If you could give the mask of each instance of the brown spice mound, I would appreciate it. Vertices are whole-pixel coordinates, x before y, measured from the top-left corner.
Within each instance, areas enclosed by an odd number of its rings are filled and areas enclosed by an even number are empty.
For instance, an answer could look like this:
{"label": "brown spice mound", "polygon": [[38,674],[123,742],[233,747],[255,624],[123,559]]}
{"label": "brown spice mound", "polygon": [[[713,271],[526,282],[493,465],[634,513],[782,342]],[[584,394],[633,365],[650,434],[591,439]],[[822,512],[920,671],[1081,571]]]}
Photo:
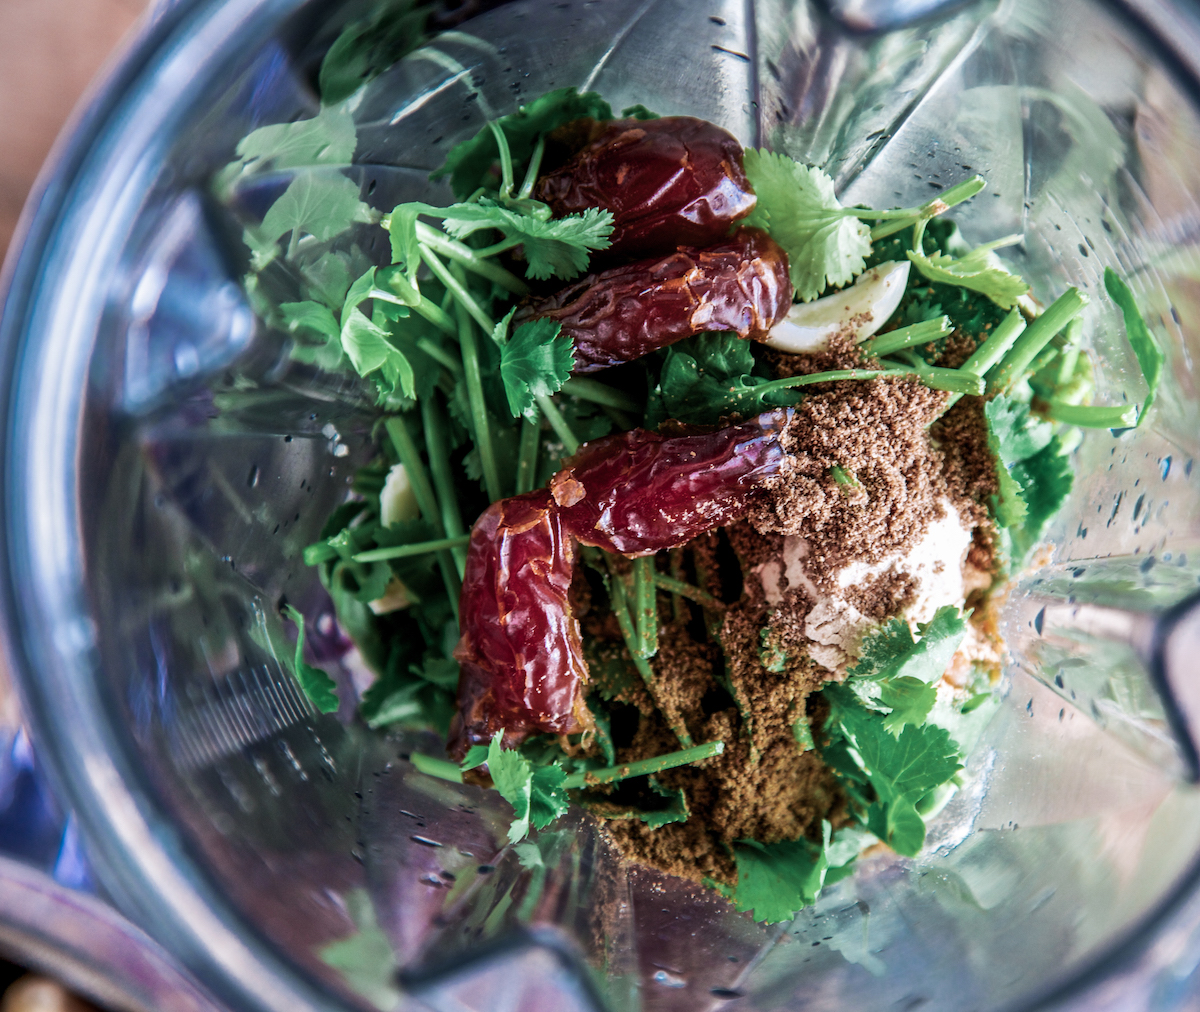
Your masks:
{"label": "brown spice mound", "polygon": [[[758,531],[803,536],[809,543],[812,572],[831,573],[853,557],[872,563],[920,538],[930,521],[942,514],[941,501],[946,492],[942,455],[932,446],[926,430],[948,395],[928,388],[913,377],[887,377],[873,380],[830,384],[831,390],[808,397],[796,408],[796,416],[783,438],[788,455],[779,475],[768,484],[752,506],[748,517]],[[856,481],[865,497],[836,482],[832,468],[839,467]]]}
{"label": "brown spice mound", "polygon": [[[661,630],[650,691],[634,670],[611,616],[589,609],[583,624],[609,660],[619,654],[627,673],[623,681],[606,675],[605,694],[623,704],[623,735],[614,714],[613,739],[619,763],[660,755],[681,747],[674,729],[685,729],[694,742],[724,741],[723,755],[656,775],[661,791],[682,791],[691,817],[653,829],[635,818],[612,818],[628,811],[631,786],[592,797],[595,813],[607,817],[608,837],[626,859],[695,881],[737,882],[733,843],[748,838],[766,843],[818,836],[822,818],[840,826],[849,818],[842,789],[815,750],[801,751],[795,728],[806,724],[819,744],[827,706],[819,691],[832,675],[809,659],[804,619],[814,604],[803,587],[789,586],[769,605],[758,570],[782,557],[784,535],[802,535],[809,547],[808,571],[821,591],[823,577],[852,559],[874,562],[922,537],[930,521],[942,515],[946,497],[975,532],[967,561],[986,572],[993,566],[993,536],[984,504],[996,488],[981,400],[967,397],[931,426],[948,397],[907,376],[809,387],[783,440],[787,456],[783,472],[754,500],[747,520],[698,538],[672,557],[672,572],[727,604],[722,611],[659,595]],[[851,603],[864,615],[879,622],[899,613],[915,594],[913,578],[893,568],[851,591]],[[801,356],[767,352],[779,377],[863,366],[861,354],[850,339],[836,338],[826,352]],[[835,466],[850,476],[851,484],[839,483],[832,474]],[[969,341],[953,348],[955,357],[970,354]]]}

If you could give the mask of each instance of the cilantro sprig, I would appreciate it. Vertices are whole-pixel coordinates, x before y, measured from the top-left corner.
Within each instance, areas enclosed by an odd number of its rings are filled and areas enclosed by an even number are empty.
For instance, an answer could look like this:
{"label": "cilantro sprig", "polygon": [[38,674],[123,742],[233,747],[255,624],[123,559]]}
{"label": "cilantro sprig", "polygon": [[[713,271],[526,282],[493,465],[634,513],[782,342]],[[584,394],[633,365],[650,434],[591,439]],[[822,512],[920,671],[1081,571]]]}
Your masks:
{"label": "cilantro sprig", "polygon": [[[747,149],[744,156],[745,172],[758,198],[754,209],[743,223],[766,229],[788,254],[791,280],[799,299],[807,302],[819,296],[827,286],[843,286],[865,269],[865,259],[870,255],[872,240],[924,221],[979,192],[985,186],[982,177],[975,176],[946,191],[940,197],[916,208],[882,211],[842,207],[835,193],[832,179],[819,168],[803,165],[784,155],[763,150]],[[860,219],[884,221],[873,231]]]}

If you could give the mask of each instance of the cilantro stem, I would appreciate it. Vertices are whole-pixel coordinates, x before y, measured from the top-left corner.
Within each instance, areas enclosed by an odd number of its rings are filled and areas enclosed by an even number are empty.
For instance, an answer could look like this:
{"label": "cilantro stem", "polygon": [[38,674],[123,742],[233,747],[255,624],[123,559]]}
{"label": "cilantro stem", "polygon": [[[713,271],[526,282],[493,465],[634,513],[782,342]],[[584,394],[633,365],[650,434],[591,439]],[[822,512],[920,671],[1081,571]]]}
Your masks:
{"label": "cilantro stem", "polygon": [[678,726],[671,721],[664,706],[659,702],[654,681],[654,673],[647,658],[642,654],[636,629],[630,615],[626,585],[623,576],[614,563],[613,557],[605,553],[605,561],[608,567],[610,602],[630,654],[651,698],[681,743],[686,747],[692,746],[692,740],[685,726]]}
{"label": "cilantro stem", "polygon": [[516,495],[531,491],[534,487],[538,454],[540,447],[540,419],[524,416],[522,422],[515,488]]}
{"label": "cilantro stem", "polygon": [[496,121],[489,121],[488,125],[496,140],[501,164],[502,175],[501,194],[506,197],[511,197],[514,183],[513,165],[510,148],[503,130]]}
{"label": "cilantro stem", "polygon": [[640,644],[646,658],[654,656],[658,650],[658,624],[655,579],[655,564],[653,555],[632,560],[632,564],[635,580],[635,595],[637,619]]}
{"label": "cilantro stem", "polygon": [[1100,429],[1125,428],[1133,426],[1137,419],[1137,409],[1135,405],[1114,406],[1081,406],[1051,401],[1044,413],[1050,418],[1064,424]]}
{"label": "cilantro stem", "polygon": [[573,455],[579,450],[580,442],[563,417],[556,403],[548,395],[540,394],[535,396],[535,401],[551,426],[563,444],[566,455]]}
{"label": "cilantro stem", "polygon": [[726,610],[726,605],[699,588],[681,580],[656,572],[653,578],[656,585],[665,591],[682,596],[694,601],[707,609],[718,611]]}
{"label": "cilantro stem", "polygon": [[522,240],[518,238],[511,238],[502,240],[490,246],[474,250],[475,255],[481,258],[494,256],[502,252],[520,245]]}
{"label": "cilantro stem", "polygon": [[518,277],[499,265],[484,258],[479,252],[464,244],[448,237],[437,229],[422,222],[416,222],[416,231],[419,241],[439,253],[461,264],[467,269],[496,283],[515,295],[522,296],[528,293],[528,286]]}
{"label": "cilantro stem", "polygon": [[914,324],[886,333],[866,342],[862,347],[864,352],[869,355],[885,356],[899,350],[934,340],[949,333],[954,329],[950,319],[945,315],[937,319]]}
{"label": "cilantro stem", "polygon": [[719,740],[694,746],[660,756],[602,769],[568,774],[563,783],[564,789],[578,789],[587,785],[612,783],[632,777],[656,773],[703,760],[724,753],[724,742]]}
{"label": "cilantro stem", "polygon": [[988,373],[987,382],[988,393],[1006,389],[1021,378],[1040,351],[1074,318],[1078,315],[1089,302],[1088,297],[1073,286],[1065,292],[1026,328],[1000,362]]}
{"label": "cilantro stem", "polygon": [[903,367],[889,367],[875,370],[860,369],[834,370],[772,380],[754,387],[754,393],[759,394],[780,389],[787,389],[818,383],[846,380],[868,380],[883,376],[902,375],[916,375],[928,386],[935,389],[974,394],[983,394],[984,382],[981,378],[954,369],[930,368],[925,370]]}
{"label": "cilantro stem", "polygon": [[913,224],[927,220],[943,213],[951,207],[974,196],[986,186],[986,180],[978,174],[955,185],[919,207],[886,211],[846,208],[847,213],[864,219],[885,221],[884,225],[878,225],[871,230],[872,241],[892,235]]}
{"label": "cilantro stem", "polygon": [[1026,323],[1019,309],[1014,308],[964,363],[960,367],[963,371],[983,376],[1000,360],[1026,328]]}
{"label": "cilantro stem", "polygon": [[524,180],[518,193],[518,198],[529,198],[536,182],[545,148],[545,134],[539,136],[539,137],[529,162]]}
{"label": "cilantro stem", "polygon": [[[670,579],[673,584],[688,586],[682,579],[683,551],[682,546],[669,550]],[[668,586],[663,588],[672,591],[672,605],[673,615],[676,621],[682,621],[687,615],[687,611],[683,605],[683,601],[679,588]],[[664,585],[660,582],[660,586]]]}
{"label": "cilantro stem", "polygon": [[[459,327],[459,339],[469,403],[474,430],[475,441],[480,453],[481,467],[489,500],[495,502],[503,496],[498,466],[492,441],[492,432],[483,389],[478,348],[474,328],[466,306],[460,300],[455,306]],[[491,333],[491,327],[485,329],[485,333]]]}
{"label": "cilantro stem", "polygon": [[454,322],[445,310],[422,295],[416,304],[411,304],[385,288],[373,287],[364,298],[379,299],[397,305],[405,306],[414,310],[440,330],[452,336],[456,333]]}
{"label": "cilantro stem", "polygon": [[391,560],[444,551],[448,549],[465,548],[469,543],[470,539],[469,535],[461,535],[405,545],[384,547],[364,551],[353,556],[353,561],[363,563]]}
{"label": "cilantro stem", "polygon": [[[444,530],[449,539],[460,538],[467,533],[463,522],[449,462],[449,451],[446,438],[446,419],[439,403],[432,394],[422,400],[422,417],[431,475],[441,509],[441,517]],[[465,545],[451,547],[451,552],[460,580],[464,577],[467,554]]]}
{"label": "cilantro stem", "polygon": [[634,399],[614,388],[598,381],[582,377],[572,376],[563,384],[562,392],[597,404],[636,414],[640,412],[641,407]]}
{"label": "cilantro stem", "polygon": [[447,369],[455,379],[461,378],[463,374],[462,365],[454,356],[425,336],[415,341],[417,347]]}
{"label": "cilantro stem", "polygon": [[417,753],[412,753],[409,758],[413,766],[421,773],[455,783],[463,783],[462,771],[459,765],[448,760]]}
{"label": "cilantro stem", "polygon": [[[447,267],[427,245],[419,243],[421,254],[431,271],[446,287],[453,295],[458,306],[463,307],[488,335],[493,331],[495,324],[479,305],[459,278],[455,277]],[[462,329],[460,320],[459,327],[460,338]]]}
{"label": "cilantro stem", "polygon": [[[432,485],[416,444],[402,415],[393,415],[386,420],[385,427],[403,465],[417,501],[418,507],[426,520],[440,536],[444,534],[439,506]],[[438,563],[455,619],[459,618],[458,601],[461,590],[461,579],[457,574],[452,555],[447,551],[441,549],[438,553]],[[391,555],[384,558],[394,558],[403,556]]]}

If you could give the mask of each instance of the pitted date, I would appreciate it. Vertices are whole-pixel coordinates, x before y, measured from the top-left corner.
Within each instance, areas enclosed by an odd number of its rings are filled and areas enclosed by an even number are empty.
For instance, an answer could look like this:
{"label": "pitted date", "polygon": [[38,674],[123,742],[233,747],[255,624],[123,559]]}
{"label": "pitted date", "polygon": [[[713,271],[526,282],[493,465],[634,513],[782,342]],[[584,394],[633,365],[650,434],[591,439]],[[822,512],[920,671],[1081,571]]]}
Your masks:
{"label": "pitted date", "polygon": [[513,747],[533,733],[570,734],[586,730],[592,725],[585,701],[587,676],[578,621],[571,613],[568,595],[574,565],[576,541],[634,557],[677,546],[742,514],[753,490],[779,471],[784,455],[780,440],[794,410],[782,407],[737,426],[698,435],[668,438],[640,429],[588,443],[544,489],[492,503],[473,527],[460,601],[461,637],[453,656],[461,663],[457,712],[451,728],[449,752],[458,758],[503,728],[505,747]]}
{"label": "pitted date", "polygon": [[575,560],[575,541],[565,530],[551,493],[543,489],[493,503],[476,522],[472,531],[460,603],[462,633],[453,657],[460,662],[459,711],[451,731],[451,752],[461,757],[471,744],[488,742],[497,730],[505,729],[504,747],[512,747],[532,733],[570,734],[584,730],[591,723],[579,689],[586,679],[579,624],[570,611],[567,596]]}
{"label": "pitted date", "polygon": [[624,120],[613,123],[561,168],[540,178],[534,196],[548,204],[557,216],[599,207],[613,212],[614,224],[608,256],[635,256],[666,252],[679,245],[705,246],[722,239],[729,231],[732,223],[750,213],[756,200],[744,172],[742,147],[730,133],[710,123],[690,117],[667,117],[650,120]]}
{"label": "pitted date", "polygon": [[703,331],[733,331],[744,339],[764,340],[772,325],[785,316],[793,299],[786,254],[762,230],[742,227],[729,239],[705,249],[683,248],[666,257],[645,260],[586,276],[560,292],[532,307],[532,314],[556,320],[575,343],[576,373],[590,373],[629,361]]}
{"label": "pitted date", "polygon": [[566,530],[582,543],[634,558],[682,545],[712,528],[730,523],[745,512],[752,491],[767,478],[777,473],[783,458],[780,437],[794,413],[789,407],[762,414],[740,425],[698,435],[669,438],[640,429],[609,436],[585,445],[551,480],[550,488]]}

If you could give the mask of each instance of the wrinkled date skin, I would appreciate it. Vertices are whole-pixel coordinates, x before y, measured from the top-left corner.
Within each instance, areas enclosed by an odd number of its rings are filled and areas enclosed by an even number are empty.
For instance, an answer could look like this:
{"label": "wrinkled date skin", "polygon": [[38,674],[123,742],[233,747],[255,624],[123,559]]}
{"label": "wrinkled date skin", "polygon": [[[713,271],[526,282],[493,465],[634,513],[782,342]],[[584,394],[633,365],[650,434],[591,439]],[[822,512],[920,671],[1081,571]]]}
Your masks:
{"label": "wrinkled date skin", "polygon": [[472,531],[460,603],[462,634],[454,655],[461,667],[458,695],[459,713],[451,730],[451,752],[461,758],[471,744],[488,742],[497,730],[505,729],[504,747],[512,747],[536,730],[553,734],[577,733],[591,724],[578,689],[587,680],[579,624],[570,611],[567,597],[575,561],[574,539],[566,532],[550,492],[543,489],[493,503],[476,522]]}
{"label": "wrinkled date skin", "polygon": [[710,123],[690,117],[668,117],[652,120],[625,120],[614,123],[558,170],[540,178],[534,195],[549,205],[556,217],[600,206],[614,215],[614,227],[606,257],[640,255],[667,251],[678,245],[708,246],[726,236],[732,223],[750,213],[756,200],[744,172],[742,147],[730,133]]}
{"label": "wrinkled date skin", "polygon": [[633,558],[680,546],[714,527],[726,525],[745,513],[751,492],[766,478],[778,473],[783,454],[779,439],[792,415],[792,409],[783,408],[762,414],[745,423],[709,433],[669,438],[639,428],[588,443],[551,480],[550,489],[566,530],[580,542]]}
{"label": "wrinkled date skin", "polygon": [[460,760],[472,744],[483,744],[503,728],[505,747],[514,747],[532,733],[573,734],[592,726],[584,699],[587,676],[578,621],[571,613],[567,595],[575,564],[575,540],[634,558],[677,546],[744,513],[753,489],[778,472],[784,456],[779,440],[794,412],[786,407],[762,414],[743,424],[706,434],[669,438],[639,429],[585,444],[546,488],[491,504],[472,529],[460,605],[462,633],[453,657],[461,664],[457,714],[451,727],[449,753]]}
{"label": "wrinkled date skin", "polygon": [[787,314],[793,300],[786,254],[764,231],[741,227],[732,238],[706,249],[681,248],[669,256],[638,262],[589,275],[533,307],[533,315],[557,320],[575,343],[575,373],[591,373],[631,360],[704,331],[732,331],[744,339],[764,340],[770,328]]}

